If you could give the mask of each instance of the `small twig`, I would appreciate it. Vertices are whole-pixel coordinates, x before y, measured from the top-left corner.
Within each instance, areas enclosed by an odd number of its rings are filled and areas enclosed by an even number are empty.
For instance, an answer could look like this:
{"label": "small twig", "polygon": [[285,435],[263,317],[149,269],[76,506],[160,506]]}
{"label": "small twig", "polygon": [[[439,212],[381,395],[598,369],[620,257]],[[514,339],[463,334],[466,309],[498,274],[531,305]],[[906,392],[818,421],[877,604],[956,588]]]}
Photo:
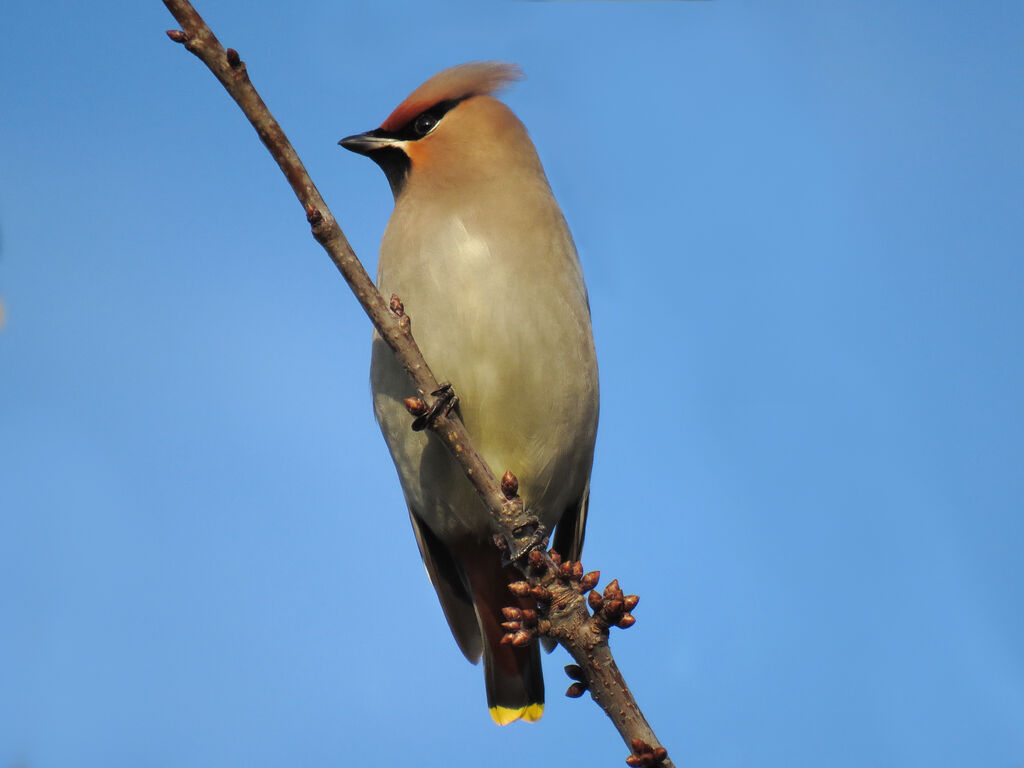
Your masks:
{"label": "small twig", "polygon": [[201,59],[237,103],[281,169],[304,210],[313,235],[329,255],[376,328],[409,375],[420,395],[406,400],[407,409],[440,438],[463,469],[502,533],[502,544],[526,578],[526,592],[538,600],[543,618],[528,617],[529,631],[518,636],[518,643],[529,642],[538,633],[554,638],[568,650],[581,669],[580,695],[587,689],[608,715],[632,751],[628,764],[673,766],[639,709],[615,663],[608,644],[608,627],[633,623],[627,609],[622,611],[623,597],[618,591],[619,607],[602,605],[592,617],[583,594],[596,584],[596,576],[584,575],[578,562],[566,571],[555,555],[536,549],[542,538],[524,509],[515,477],[507,472],[501,483],[473,447],[464,426],[453,411],[452,398],[427,403],[425,397],[445,398],[446,392],[434,377],[411,335],[411,322],[398,296],[385,303],[317,189],[287,137],[252,84],[237,50],[224,48],[188,0],[162,0],[183,29],[167,31],[168,37]]}

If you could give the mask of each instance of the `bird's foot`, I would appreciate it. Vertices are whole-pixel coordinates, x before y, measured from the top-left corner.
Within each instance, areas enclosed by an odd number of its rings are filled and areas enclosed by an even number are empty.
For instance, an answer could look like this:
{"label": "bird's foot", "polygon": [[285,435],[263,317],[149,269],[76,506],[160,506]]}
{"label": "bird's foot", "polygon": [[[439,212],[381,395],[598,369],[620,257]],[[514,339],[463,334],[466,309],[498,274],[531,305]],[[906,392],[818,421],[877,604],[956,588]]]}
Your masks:
{"label": "bird's foot", "polygon": [[459,403],[459,398],[455,393],[451,384],[446,382],[430,395],[435,398],[423,413],[418,414],[412,424],[413,431],[421,431],[431,426],[441,415],[448,416]]}
{"label": "bird's foot", "polygon": [[526,556],[532,551],[539,548],[545,548],[548,540],[546,535],[547,531],[536,516],[528,515],[517,525],[511,529],[511,535],[505,538],[505,543],[507,547],[506,556],[510,563]]}

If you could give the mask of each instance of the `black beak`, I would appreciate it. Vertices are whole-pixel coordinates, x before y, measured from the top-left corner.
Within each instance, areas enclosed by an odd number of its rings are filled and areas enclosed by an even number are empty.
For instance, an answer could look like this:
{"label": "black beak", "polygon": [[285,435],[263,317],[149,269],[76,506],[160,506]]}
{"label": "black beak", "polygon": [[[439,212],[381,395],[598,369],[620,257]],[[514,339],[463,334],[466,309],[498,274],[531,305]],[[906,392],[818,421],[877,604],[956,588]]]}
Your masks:
{"label": "black beak", "polygon": [[353,152],[369,157],[384,171],[396,199],[401,191],[411,168],[410,160],[403,148],[406,142],[379,129],[347,137],[340,140],[339,145]]}
{"label": "black beak", "polygon": [[394,146],[395,142],[393,138],[380,135],[379,131],[375,130],[369,132],[353,135],[342,139],[337,143],[344,148],[359,154],[367,155],[378,150]]}

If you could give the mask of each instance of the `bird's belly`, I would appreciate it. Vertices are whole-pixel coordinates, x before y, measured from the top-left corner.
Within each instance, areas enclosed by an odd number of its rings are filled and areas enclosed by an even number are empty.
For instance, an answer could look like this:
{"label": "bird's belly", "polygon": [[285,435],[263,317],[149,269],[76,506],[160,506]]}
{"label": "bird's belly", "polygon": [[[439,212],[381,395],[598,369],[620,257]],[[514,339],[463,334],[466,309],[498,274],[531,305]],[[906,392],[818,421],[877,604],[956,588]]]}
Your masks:
{"label": "bird's belly", "polygon": [[[597,420],[597,378],[587,305],[576,297],[577,288],[539,269],[535,275],[502,267],[501,261],[463,259],[455,264],[434,264],[415,276],[382,274],[381,289],[385,296],[393,292],[401,297],[412,322],[413,333],[438,381],[450,381],[460,399],[459,411],[476,448],[498,477],[508,469],[517,475],[526,506],[550,528],[568,506],[580,498],[588,480]],[[376,413],[397,467],[409,505],[438,533],[470,532],[481,537],[490,532],[490,521],[472,488],[440,442],[432,435],[411,432],[402,399],[414,393],[412,384],[384,343],[375,337],[371,376]]]}

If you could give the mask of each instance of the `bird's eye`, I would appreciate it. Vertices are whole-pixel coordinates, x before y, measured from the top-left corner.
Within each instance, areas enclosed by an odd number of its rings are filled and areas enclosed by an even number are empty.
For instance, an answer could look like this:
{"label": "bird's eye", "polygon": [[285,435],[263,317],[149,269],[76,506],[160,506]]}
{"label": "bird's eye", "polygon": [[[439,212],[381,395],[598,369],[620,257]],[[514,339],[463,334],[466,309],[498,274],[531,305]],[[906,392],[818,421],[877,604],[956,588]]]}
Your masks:
{"label": "bird's eye", "polygon": [[436,126],[438,119],[434,116],[425,112],[417,117],[414,124],[414,131],[420,136],[425,136]]}

